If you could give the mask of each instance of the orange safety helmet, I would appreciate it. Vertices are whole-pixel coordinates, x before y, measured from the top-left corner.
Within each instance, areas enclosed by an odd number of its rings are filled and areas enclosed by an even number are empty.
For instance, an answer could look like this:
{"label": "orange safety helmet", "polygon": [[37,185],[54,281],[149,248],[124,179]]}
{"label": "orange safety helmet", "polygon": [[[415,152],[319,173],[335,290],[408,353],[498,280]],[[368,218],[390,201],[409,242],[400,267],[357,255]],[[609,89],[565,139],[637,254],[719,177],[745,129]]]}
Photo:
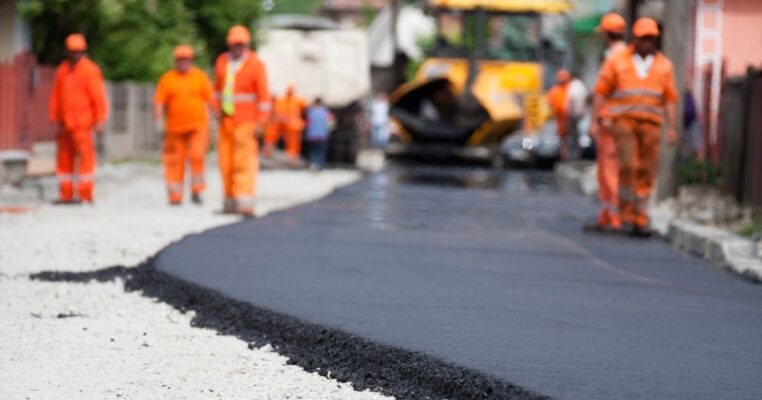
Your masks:
{"label": "orange safety helmet", "polygon": [[67,51],[74,52],[87,51],[87,43],[85,38],[82,34],[78,33],[74,33],[67,36],[65,40],[65,46]]}
{"label": "orange safety helmet", "polygon": [[190,59],[194,58],[195,53],[194,52],[194,48],[189,45],[178,45],[174,50],[173,55],[174,59],[188,58]]}
{"label": "orange safety helmet", "polygon": [[624,33],[626,30],[626,22],[622,16],[616,13],[611,12],[607,14],[602,17],[599,24],[596,28],[596,32]]}
{"label": "orange safety helmet", "polygon": [[571,78],[571,75],[568,70],[562,69],[557,72],[556,77],[556,81],[559,83],[564,83],[568,82]]}
{"label": "orange safety helmet", "polygon": [[245,27],[241,25],[235,25],[229,29],[226,40],[228,45],[239,44],[243,44],[248,45],[251,40],[251,36],[249,30]]}
{"label": "orange safety helmet", "polygon": [[651,18],[644,17],[638,19],[633,26],[633,34],[635,37],[654,36],[660,36],[660,32],[657,21]]}

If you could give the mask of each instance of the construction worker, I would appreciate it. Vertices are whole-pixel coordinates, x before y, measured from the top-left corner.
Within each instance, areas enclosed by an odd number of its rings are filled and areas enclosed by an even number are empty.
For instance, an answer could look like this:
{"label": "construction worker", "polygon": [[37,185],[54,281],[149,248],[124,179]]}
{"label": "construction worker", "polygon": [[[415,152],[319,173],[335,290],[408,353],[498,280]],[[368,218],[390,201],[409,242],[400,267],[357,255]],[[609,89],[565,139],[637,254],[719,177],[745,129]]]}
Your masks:
{"label": "construction worker", "polygon": [[223,213],[238,213],[245,216],[253,217],[256,180],[259,172],[258,145],[255,136],[261,134],[262,126],[270,110],[269,93],[264,65],[250,48],[251,37],[247,28],[239,25],[229,29],[227,36],[227,43],[229,50],[218,57],[215,64],[215,85],[216,97],[215,106],[220,118],[218,141],[219,161],[225,196]]}
{"label": "construction worker", "polygon": [[565,160],[567,153],[567,148],[566,144],[568,131],[568,96],[569,84],[571,80],[571,75],[566,69],[561,69],[556,74],[556,82],[548,92],[547,99],[555,120],[557,133],[561,141],[561,155]]}
{"label": "construction worker", "polygon": [[[66,58],[57,68],[54,84],[49,103],[50,119],[60,127],[57,137],[57,165],[56,170],[59,183],[59,204],[72,204],[80,202],[93,203],[94,176],[96,161],[96,154],[93,131],[102,134],[107,112],[105,84],[99,67],[86,56],[87,43],[83,34],[75,33],[65,38]],[[75,182],[77,186],[77,198],[75,198]]]}
{"label": "construction worker", "polygon": [[204,171],[204,162],[209,140],[208,125],[208,109],[213,99],[213,90],[211,82],[206,73],[193,65],[194,49],[186,44],[175,48],[173,55],[176,68],[163,74],[158,83],[155,95],[155,117],[161,130],[165,132],[162,159],[164,166],[169,201],[171,205],[178,205],[182,203],[185,165],[189,160],[191,171],[191,183],[192,203],[201,204],[201,193],[205,190]]}
{"label": "construction worker", "polygon": [[[602,129],[610,130],[614,135],[619,165],[619,198],[622,223],[631,225],[633,236],[650,236],[647,202],[655,184],[662,126],[666,123],[666,138],[669,144],[677,141],[676,126],[676,104],[679,96],[676,90],[672,63],[656,49],[660,33],[657,22],[650,18],[639,18],[633,26],[633,45],[605,62],[599,75],[595,91],[596,95],[593,114],[594,120],[598,120]],[[606,112],[603,116],[600,111],[605,103]]]}
{"label": "construction worker", "polygon": [[263,154],[266,158],[270,158],[277,143],[280,138],[275,113],[275,108],[274,106],[277,101],[277,97],[275,94],[271,94],[270,101],[270,111],[266,117],[263,129],[264,136],[263,139],[264,147]]}
{"label": "construction worker", "polygon": [[[622,225],[619,213],[619,201],[618,197],[619,183],[619,169],[614,134],[609,130],[601,128],[595,117],[590,126],[590,136],[596,141],[597,177],[599,188],[599,196],[601,207],[596,222],[585,227],[589,230],[602,231],[612,230],[616,231],[620,230]],[[623,17],[615,13],[610,13],[603,16],[596,30],[600,35],[606,46],[605,60],[611,59],[628,48],[623,38],[626,31],[626,23]],[[600,115],[606,115],[605,104],[600,111]]]}
{"label": "construction worker", "polygon": [[284,139],[286,152],[289,162],[296,163],[301,153],[302,135],[305,125],[302,115],[306,109],[307,105],[306,101],[301,97],[297,95],[293,84],[289,84],[286,91],[285,95],[278,98],[274,104],[276,124],[276,129],[280,136]]}

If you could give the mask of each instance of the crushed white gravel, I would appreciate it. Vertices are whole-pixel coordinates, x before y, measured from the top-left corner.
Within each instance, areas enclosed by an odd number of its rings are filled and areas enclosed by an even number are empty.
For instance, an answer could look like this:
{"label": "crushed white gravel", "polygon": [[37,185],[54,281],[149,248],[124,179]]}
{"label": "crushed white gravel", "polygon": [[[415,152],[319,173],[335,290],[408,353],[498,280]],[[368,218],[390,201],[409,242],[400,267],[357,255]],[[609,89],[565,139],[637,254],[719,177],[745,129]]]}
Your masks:
{"label": "crushed white gravel", "polygon": [[[160,166],[145,164],[125,164],[100,168],[95,206],[71,207],[39,206],[24,214],[0,214],[0,341],[0,399],[139,399],[158,398],[181,399],[212,398],[237,399],[384,399],[377,393],[356,391],[350,386],[286,364],[287,359],[267,347],[250,350],[245,342],[205,329],[190,327],[191,314],[183,314],[167,305],[123,290],[122,281],[86,284],[30,281],[29,274],[46,270],[87,271],[118,265],[134,266],[170,243],[188,234],[235,221],[235,217],[220,215],[220,183],[213,167],[208,175],[209,187],[203,206],[184,205],[178,209],[166,206]],[[360,176],[354,171],[330,170],[316,174],[306,171],[263,171],[260,177],[257,210],[259,215],[321,197],[337,187],[355,181]]]}

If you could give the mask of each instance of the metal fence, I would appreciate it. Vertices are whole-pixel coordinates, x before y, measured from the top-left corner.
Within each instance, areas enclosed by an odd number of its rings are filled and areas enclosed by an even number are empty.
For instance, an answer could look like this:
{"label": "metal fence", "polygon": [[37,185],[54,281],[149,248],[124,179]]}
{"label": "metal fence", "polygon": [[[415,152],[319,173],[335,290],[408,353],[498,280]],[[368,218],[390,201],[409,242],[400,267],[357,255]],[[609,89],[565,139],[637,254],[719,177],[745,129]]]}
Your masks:
{"label": "metal fence", "polygon": [[0,64],[0,150],[29,150],[34,142],[46,140],[54,140],[56,133],[56,126],[49,121],[48,114],[48,101],[52,89],[56,68],[38,65],[35,57],[28,53],[20,53],[12,62]]}
{"label": "metal fence", "polygon": [[106,131],[102,141],[103,145],[102,156],[107,161],[133,158],[152,157],[158,157],[161,146],[161,135],[156,130],[153,117],[153,97],[154,85],[124,82],[122,83],[107,83],[107,89],[110,106],[109,116],[106,126]]}
{"label": "metal fence", "polygon": [[757,207],[762,207],[762,71],[749,69],[748,76],[728,79],[723,83],[720,113],[721,163],[724,188],[741,203]]}

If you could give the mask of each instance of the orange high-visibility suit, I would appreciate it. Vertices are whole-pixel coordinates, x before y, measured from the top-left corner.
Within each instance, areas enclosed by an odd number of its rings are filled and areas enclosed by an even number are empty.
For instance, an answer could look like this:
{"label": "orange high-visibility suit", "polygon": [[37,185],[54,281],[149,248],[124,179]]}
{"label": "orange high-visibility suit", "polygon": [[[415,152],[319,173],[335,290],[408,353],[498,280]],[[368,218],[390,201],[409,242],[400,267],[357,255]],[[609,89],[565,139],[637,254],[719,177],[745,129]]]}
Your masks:
{"label": "orange high-visibility suit", "polygon": [[[610,227],[616,229],[621,228],[621,218],[619,214],[619,167],[614,134],[609,130],[601,126],[598,130],[598,136],[596,140],[597,176],[599,188],[599,197],[601,204],[601,209],[598,216],[597,223],[599,227]],[[622,52],[626,51],[627,47],[623,40],[612,45],[607,51],[606,60],[613,58]],[[600,112],[600,117],[607,118],[608,116],[604,105]],[[598,123],[596,120],[591,123]]]}
{"label": "orange high-visibility suit", "polygon": [[568,94],[569,82],[563,82],[555,85],[549,91],[547,96],[548,102],[556,122],[557,132],[562,141],[566,136],[568,132]]}
{"label": "orange high-visibility suit", "polygon": [[289,157],[294,158],[298,157],[301,152],[302,133],[306,124],[302,116],[307,106],[306,101],[296,94],[291,86],[286,95],[276,99],[274,103],[274,114],[275,122],[273,130],[270,137],[266,138],[268,147],[276,145],[279,136],[284,138],[286,153]]}
{"label": "orange high-visibility suit", "polygon": [[607,99],[606,106],[607,117],[612,118],[613,128],[619,164],[619,197],[622,222],[632,224],[636,227],[647,227],[649,222],[646,208],[648,199],[653,189],[657,172],[661,127],[663,122],[665,106],[678,101],[678,95],[675,85],[672,63],[661,53],[656,52],[646,78],[640,78],[636,72],[633,56],[635,50],[631,47],[606,61],[599,74],[595,92]]}
{"label": "orange high-visibility suit", "polygon": [[62,62],[57,69],[54,84],[49,103],[50,120],[61,125],[61,129],[57,136],[57,164],[56,171],[59,183],[59,200],[63,202],[74,201],[74,183],[78,183],[78,195],[80,201],[93,202],[93,196],[96,155],[93,134],[94,127],[105,122],[107,111],[106,94],[104,80],[99,67],[84,55],[74,66],[67,60]]}
{"label": "orange high-visibility suit", "polygon": [[191,190],[193,194],[199,194],[205,190],[204,171],[204,162],[209,140],[207,106],[211,104],[213,99],[213,90],[211,82],[205,72],[193,66],[185,74],[173,69],[162,75],[157,86],[154,100],[157,105],[164,106],[166,110],[164,146],[162,156],[165,172],[165,180],[167,185],[169,202],[176,203],[182,202],[185,164],[189,160],[191,172]]}
{"label": "orange high-visibility suit", "polygon": [[[219,129],[218,142],[219,163],[222,176],[226,205],[233,201],[237,212],[249,214],[253,212],[256,181],[259,169],[258,146],[254,133],[264,122],[270,111],[270,101],[265,69],[263,64],[253,51],[247,50],[237,62],[231,62],[230,53],[224,53],[217,58],[215,65],[215,89],[216,93],[215,108],[220,110],[222,116]],[[228,77],[233,77],[233,82],[228,82]],[[229,103],[232,107],[225,106]]]}

